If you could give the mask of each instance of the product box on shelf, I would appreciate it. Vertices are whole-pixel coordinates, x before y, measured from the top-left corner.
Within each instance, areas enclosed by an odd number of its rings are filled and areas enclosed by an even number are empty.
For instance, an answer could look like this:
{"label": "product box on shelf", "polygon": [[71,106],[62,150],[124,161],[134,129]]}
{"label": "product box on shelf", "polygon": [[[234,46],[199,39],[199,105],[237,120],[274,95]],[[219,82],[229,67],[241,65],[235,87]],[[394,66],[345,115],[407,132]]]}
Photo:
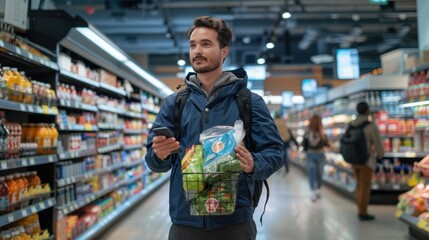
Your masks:
{"label": "product box on shelf", "polygon": [[419,49],[397,49],[384,54],[380,55],[381,64],[383,72],[383,75],[399,75],[404,74],[417,64],[419,59]]}

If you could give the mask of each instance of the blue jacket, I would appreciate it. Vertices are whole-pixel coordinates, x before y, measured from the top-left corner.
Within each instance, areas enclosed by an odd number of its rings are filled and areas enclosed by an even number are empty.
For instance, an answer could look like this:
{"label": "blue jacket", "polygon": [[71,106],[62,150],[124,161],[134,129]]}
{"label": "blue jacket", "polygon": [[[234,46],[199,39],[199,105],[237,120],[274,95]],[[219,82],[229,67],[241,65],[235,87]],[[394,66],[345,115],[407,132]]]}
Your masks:
{"label": "blue jacket", "polygon": [[[199,134],[204,130],[217,125],[226,125],[233,126],[235,121],[239,119],[239,113],[234,94],[247,84],[247,74],[242,68],[229,72],[225,72],[217,81],[208,96],[201,88],[201,84],[194,74],[189,74],[184,81],[191,92],[183,111],[180,126],[180,132],[181,136],[179,140],[182,152],[173,154],[163,161],[156,157],[152,148],[153,131],[149,131],[146,159],[149,168],[156,172],[167,172],[171,169],[169,209],[171,219],[174,224],[203,228],[211,230],[230,225],[249,221],[253,219],[254,208],[252,204],[253,180],[264,180],[284,165],[285,155],[283,144],[274,122],[264,101],[259,95],[252,93],[252,137],[255,147],[252,153],[254,161],[254,172],[250,174],[240,174],[235,212],[231,215],[221,216],[191,216],[182,185],[182,178],[180,161],[184,155],[185,149],[195,144],[199,144]],[[174,108],[176,93],[165,98],[160,111],[157,116],[152,128],[164,126],[174,133]]]}

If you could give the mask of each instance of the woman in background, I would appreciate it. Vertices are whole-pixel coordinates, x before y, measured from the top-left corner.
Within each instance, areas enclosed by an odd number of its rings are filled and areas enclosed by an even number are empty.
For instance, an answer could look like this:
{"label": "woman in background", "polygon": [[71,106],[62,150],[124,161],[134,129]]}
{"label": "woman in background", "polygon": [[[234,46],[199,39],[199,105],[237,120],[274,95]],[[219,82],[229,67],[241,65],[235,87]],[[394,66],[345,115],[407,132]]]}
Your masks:
{"label": "woman in background", "polygon": [[314,115],[310,120],[308,129],[305,134],[303,143],[306,154],[307,166],[307,171],[309,179],[310,188],[312,192],[311,199],[314,203],[317,199],[321,197],[320,190],[322,183],[322,179],[323,169],[325,158],[324,148],[329,147],[329,143],[326,134],[325,134],[320,116]]}

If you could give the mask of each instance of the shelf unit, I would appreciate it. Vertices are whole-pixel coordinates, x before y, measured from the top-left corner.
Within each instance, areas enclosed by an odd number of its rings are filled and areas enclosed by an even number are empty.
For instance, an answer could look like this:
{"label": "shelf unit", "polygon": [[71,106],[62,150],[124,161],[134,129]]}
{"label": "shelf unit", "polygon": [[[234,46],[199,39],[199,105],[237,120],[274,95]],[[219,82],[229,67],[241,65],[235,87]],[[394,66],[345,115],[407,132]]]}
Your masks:
{"label": "shelf unit", "polygon": [[[164,95],[146,79],[116,60],[97,46],[85,39],[74,28],[55,46],[56,53],[47,51],[50,60],[44,59],[0,39],[0,66],[10,66],[25,71],[26,75],[50,85],[56,93],[55,98],[47,102],[30,104],[21,102],[15,102],[7,98],[9,93],[2,90],[0,100],[0,112],[4,112],[9,122],[26,123],[34,123],[45,122],[54,125],[59,134],[59,146],[47,154],[0,159],[0,176],[27,171],[37,171],[43,183],[48,183],[52,191],[49,196],[28,205],[0,215],[0,228],[38,212],[42,228],[48,230],[51,235],[50,239],[65,239],[68,215],[79,215],[81,210],[91,205],[100,204],[105,200],[114,201],[115,209],[99,222],[87,229],[77,239],[91,239],[105,230],[120,216],[124,214],[168,180],[169,174],[160,174],[150,171],[144,160],[147,132],[155,118]],[[128,87],[123,89],[79,75],[69,69],[65,69],[57,57],[63,51],[70,53],[75,60],[82,62],[92,69],[98,68],[107,69],[117,77],[119,81]],[[79,93],[85,89],[99,96],[106,96],[110,99],[116,99],[120,106],[87,101],[83,98],[77,98],[70,92],[66,95],[60,90],[64,83],[72,87]],[[112,184],[102,184],[97,190],[89,194],[66,196],[67,203],[62,197],[66,188],[73,192],[79,186],[104,177],[115,178]],[[76,169],[80,164],[89,163],[96,158],[106,158],[102,166],[98,166],[80,173]],[[106,112],[112,113],[119,122],[99,121],[101,115]],[[87,141],[80,149],[75,147],[75,139],[64,138],[68,135],[82,136],[79,141]],[[114,135],[115,141],[102,142],[101,139],[107,134]],[[129,107],[133,103],[133,108]]]}

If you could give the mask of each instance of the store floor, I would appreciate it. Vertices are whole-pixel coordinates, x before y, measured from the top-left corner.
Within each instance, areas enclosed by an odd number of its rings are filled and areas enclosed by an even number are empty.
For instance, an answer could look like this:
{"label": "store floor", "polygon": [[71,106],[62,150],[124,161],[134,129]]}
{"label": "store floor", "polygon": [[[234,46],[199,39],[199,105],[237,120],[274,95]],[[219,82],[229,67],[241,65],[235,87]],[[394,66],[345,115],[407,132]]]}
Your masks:
{"label": "store floor", "polygon": [[[398,220],[394,215],[396,209],[394,205],[371,205],[369,211],[376,216],[376,221],[361,222],[357,219],[355,206],[352,201],[328,187],[322,188],[322,198],[314,203],[310,201],[310,192],[308,188],[307,177],[300,169],[292,167],[290,173],[285,176],[283,171],[275,174],[270,178],[270,197],[264,217],[262,227],[258,221],[263,207],[259,206],[255,214],[258,230],[257,240],[281,240],[285,239],[296,240],[306,239],[311,240],[385,240],[413,240],[408,234],[407,225]],[[100,239],[113,240],[168,240],[168,233],[171,222],[168,213],[168,195],[169,187],[166,183],[157,191],[115,225],[110,231],[103,235]],[[261,201],[265,201],[265,192],[263,194]]]}

